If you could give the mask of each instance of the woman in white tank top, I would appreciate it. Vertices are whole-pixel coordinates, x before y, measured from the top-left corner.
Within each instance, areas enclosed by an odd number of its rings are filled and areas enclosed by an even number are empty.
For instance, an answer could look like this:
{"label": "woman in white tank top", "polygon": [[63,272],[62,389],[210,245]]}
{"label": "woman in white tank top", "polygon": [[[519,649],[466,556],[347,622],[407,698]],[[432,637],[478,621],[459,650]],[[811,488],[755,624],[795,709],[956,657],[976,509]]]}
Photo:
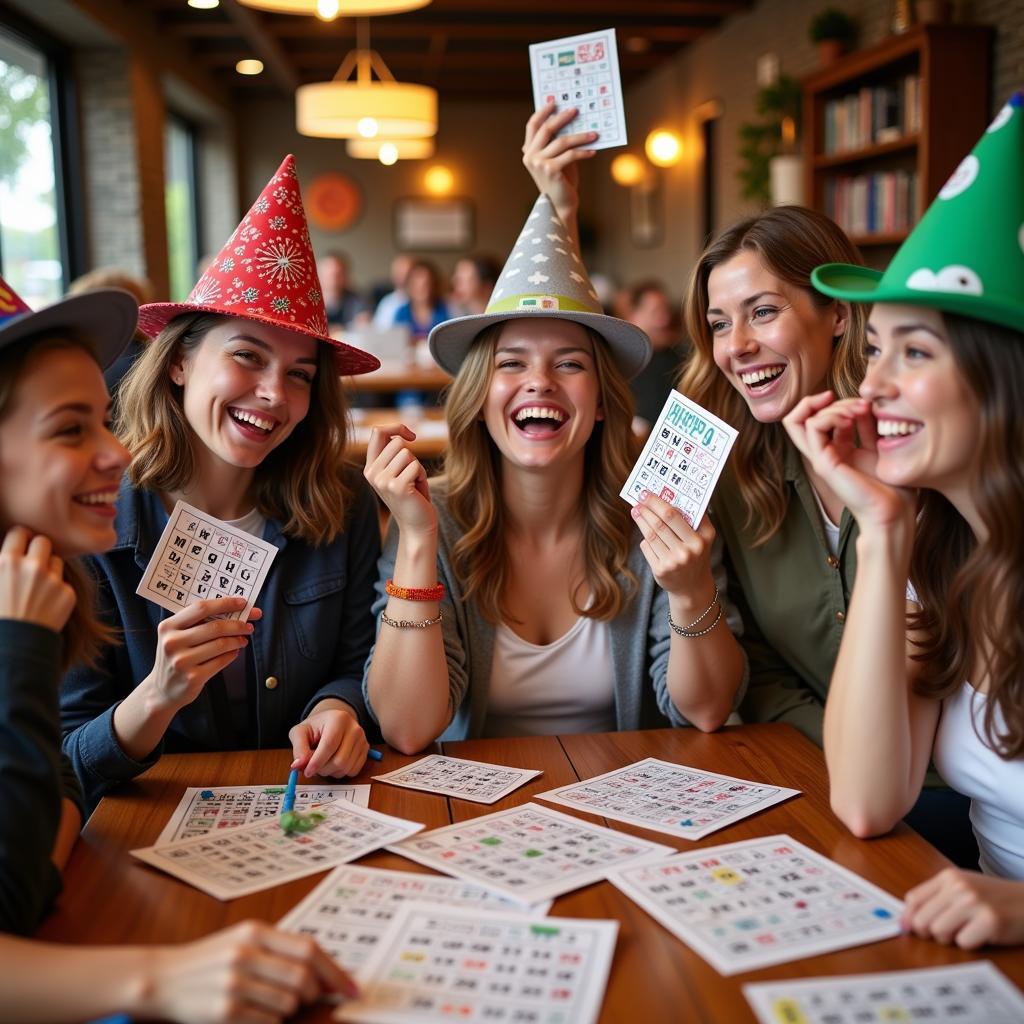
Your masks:
{"label": "woman in white tank top", "polygon": [[931,756],[948,783],[972,799],[971,817],[981,853],[981,873],[947,869],[908,893],[904,923],[917,934],[966,948],[1024,942],[1024,635],[1024,537],[1020,525],[1024,486],[1020,460],[1024,445],[1024,187],[1024,98],[1018,93],[1004,107],[883,274],[833,264],[815,270],[814,283],[827,294],[850,301],[875,301],[868,329],[868,369],[859,399],[833,402],[830,393],[807,398],[785,421],[789,434],[853,512],[860,525],[857,580],[825,712],[825,743],[833,808],[857,836],[888,832],[916,800]]}

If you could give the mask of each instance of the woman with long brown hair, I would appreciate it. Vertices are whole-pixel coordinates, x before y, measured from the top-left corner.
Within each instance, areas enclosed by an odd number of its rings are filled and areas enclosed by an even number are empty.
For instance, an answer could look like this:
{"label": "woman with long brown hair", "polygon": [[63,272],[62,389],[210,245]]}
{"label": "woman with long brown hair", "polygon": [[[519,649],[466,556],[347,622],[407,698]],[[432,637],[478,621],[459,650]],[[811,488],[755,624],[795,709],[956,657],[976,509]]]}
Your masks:
{"label": "woman with long brown hair", "polygon": [[1024,546],[1019,522],[1024,499],[1020,454],[1024,444],[1024,306],[1020,288],[1024,275],[1024,96],[1016,94],[943,189],[883,275],[861,267],[823,266],[813,274],[817,288],[847,301],[874,302],[868,328],[868,370],[858,398],[839,400],[828,391],[805,399],[788,417],[785,426],[802,452],[845,500],[860,524],[858,577],[825,713],[825,748],[834,810],[858,836],[875,835],[889,830],[918,798],[930,757],[952,787],[968,795],[982,873],[948,869],[908,893],[904,923],[915,933],[964,947],[1024,942],[1024,634]]}
{"label": "woman with long brown hair", "polygon": [[446,404],[450,437],[443,478],[430,481],[407,445],[415,436],[405,427],[379,429],[368,447],[366,476],[394,515],[381,567],[378,637],[365,680],[368,705],[389,743],[408,753],[441,736],[459,737],[632,729],[667,722],[717,729],[737,701],[745,667],[712,580],[709,527],[689,530],[680,512],[650,494],[631,513],[618,494],[638,452],[631,430],[632,404],[627,381],[649,359],[649,341],[640,329],[602,313],[575,247],[546,196],[540,196],[499,279],[485,313],[462,317],[435,328],[429,342],[434,359],[455,376]]}
{"label": "woman with long brown hair", "polygon": [[[376,359],[329,337],[293,163],[288,157],[184,303],[148,304],[140,310],[140,326],[154,337],[121,385],[117,427],[133,458],[120,501],[115,548],[89,562],[100,581],[105,619],[123,634],[124,644],[106,646],[96,667],[76,667],[63,682],[64,745],[92,803],[109,787],[140,774],[165,751],[290,746],[304,773],[342,776],[360,770],[367,752],[361,691],[362,668],[372,640],[371,608],[379,534],[374,497],[357,474],[343,467],[346,413],[339,375],[376,369]],[[242,598],[209,596],[170,615],[135,592],[173,506],[179,499],[283,549],[271,565],[258,601],[265,613],[263,624],[222,617],[245,606]]]}
{"label": "woman with long brown hair", "polygon": [[115,500],[129,454],[110,430],[110,399],[101,374],[131,339],[138,314],[130,294],[109,288],[70,298],[34,313],[0,279],[0,705],[0,984],[0,1022],[76,1021],[122,1011],[137,1019],[218,1022],[243,1019],[279,1021],[323,993],[355,993],[350,979],[313,941],[251,920],[192,943],[148,947],[74,947],[23,938],[38,926],[61,887],[60,875],[82,822],[76,788],[62,770],[57,695],[60,673],[77,659],[92,659],[111,633],[95,615],[92,582],[78,565],[79,557],[98,554],[115,542]]}

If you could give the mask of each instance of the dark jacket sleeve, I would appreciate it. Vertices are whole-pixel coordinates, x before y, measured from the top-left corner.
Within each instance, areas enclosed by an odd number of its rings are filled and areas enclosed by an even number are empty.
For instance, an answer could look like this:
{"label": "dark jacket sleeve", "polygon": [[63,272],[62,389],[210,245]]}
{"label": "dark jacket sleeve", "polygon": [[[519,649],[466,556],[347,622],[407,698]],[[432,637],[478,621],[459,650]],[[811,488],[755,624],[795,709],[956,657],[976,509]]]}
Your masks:
{"label": "dark jacket sleeve", "polygon": [[377,562],[381,549],[380,530],[376,497],[360,475],[351,481],[353,486],[352,505],[344,536],[347,552],[347,574],[341,622],[337,623],[338,637],[335,653],[333,678],[318,689],[307,704],[302,716],[307,717],[318,702],[327,698],[336,698],[346,701],[356,712],[360,723],[374,742],[380,737],[378,727],[366,710],[362,688],[363,671],[374,640],[375,622],[372,610],[375,595],[374,586],[377,579]]}
{"label": "dark jacket sleeve", "polygon": [[27,934],[34,929],[60,890],[60,876],[50,858],[58,828],[63,788],[57,701],[61,641],[53,631],[33,624],[0,619],[0,817],[0,931]]}

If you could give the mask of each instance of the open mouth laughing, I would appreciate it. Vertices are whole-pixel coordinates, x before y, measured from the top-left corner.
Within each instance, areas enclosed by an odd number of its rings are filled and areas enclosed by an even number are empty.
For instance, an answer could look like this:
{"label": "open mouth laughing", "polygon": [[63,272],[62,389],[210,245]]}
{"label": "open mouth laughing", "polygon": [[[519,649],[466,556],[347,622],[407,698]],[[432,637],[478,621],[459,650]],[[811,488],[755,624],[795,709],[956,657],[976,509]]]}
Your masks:
{"label": "open mouth laughing", "polygon": [[524,405],[515,410],[512,415],[512,420],[518,432],[527,437],[538,439],[545,439],[556,435],[569,419],[568,414],[563,410],[553,405]]}
{"label": "open mouth laughing", "polygon": [[758,394],[768,389],[786,370],[785,364],[774,364],[768,366],[756,367],[749,370],[741,371],[738,375],[742,383],[750,393]]}

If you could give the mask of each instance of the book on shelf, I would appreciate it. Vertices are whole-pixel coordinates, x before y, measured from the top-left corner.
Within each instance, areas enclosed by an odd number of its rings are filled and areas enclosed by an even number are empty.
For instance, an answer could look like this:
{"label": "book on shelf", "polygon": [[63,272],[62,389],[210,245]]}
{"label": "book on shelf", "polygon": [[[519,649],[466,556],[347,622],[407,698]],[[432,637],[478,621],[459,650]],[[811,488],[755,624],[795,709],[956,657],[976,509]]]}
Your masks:
{"label": "book on shelf", "polygon": [[920,76],[913,72],[889,84],[877,86],[865,86],[856,91],[826,102],[824,110],[824,153],[830,155],[863,149],[872,145],[896,141],[920,131]]}
{"label": "book on shelf", "polygon": [[860,175],[842,175],[828,178],[824,184],[824,212],[849,234],[855,236],[882,234],[890,235],[908,231],[916,219],[917,172],[896,170]]}

